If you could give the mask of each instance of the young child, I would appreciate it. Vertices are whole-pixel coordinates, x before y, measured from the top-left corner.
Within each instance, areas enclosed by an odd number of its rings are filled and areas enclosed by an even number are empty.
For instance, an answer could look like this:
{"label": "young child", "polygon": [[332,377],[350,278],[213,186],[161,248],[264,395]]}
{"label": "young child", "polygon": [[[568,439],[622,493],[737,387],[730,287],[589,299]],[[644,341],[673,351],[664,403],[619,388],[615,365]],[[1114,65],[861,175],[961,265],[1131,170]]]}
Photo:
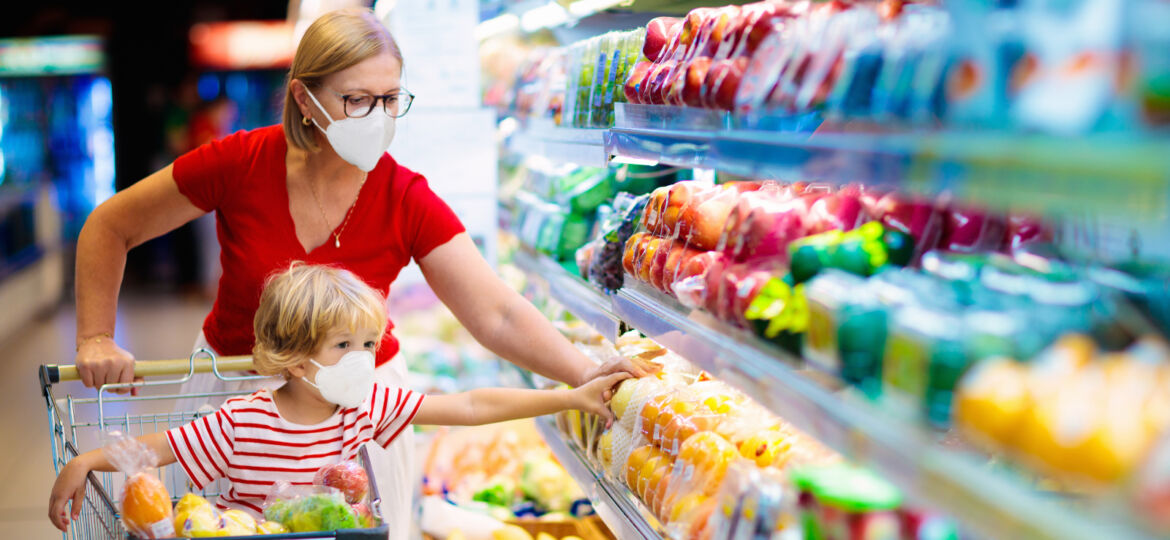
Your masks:
{"label": "young child", "polygon": [[[401,388],[390,388],[374,382],[374,352],[387,323],[383,297],[348,271],[331,267],[296,264],[270,279],[263,291],[254,322],[256,340],[252,355],[256,371],[266,375],[283,374],[288,382],[274,391],[263,389],[250,395],[228,399],[217,412],[175,429],[138,438],[157,454],[160,466],[178,462],[197,490],[220,478],[227,478],[231,486],[216,501],[221,509],[243,509],[259,516],[269,487],[278,480],[308,485],[319,468],[355,457],[360,446],[371,441],[385,448],[412,423],[439,425],[478,425],[555,413],[567,409],[576,409],[613,419],[606,405],[612,387],[629,375],[622,373],[602,377],[574,390],[479,389],[452,395],[424,395]],[[69,523],[64,504],[72,498],[72,520],[76,520],[82,507],[87,472],[114,470],[99,448],[74,458],[62,469],[52,489],[48,517],[63,532]]]}

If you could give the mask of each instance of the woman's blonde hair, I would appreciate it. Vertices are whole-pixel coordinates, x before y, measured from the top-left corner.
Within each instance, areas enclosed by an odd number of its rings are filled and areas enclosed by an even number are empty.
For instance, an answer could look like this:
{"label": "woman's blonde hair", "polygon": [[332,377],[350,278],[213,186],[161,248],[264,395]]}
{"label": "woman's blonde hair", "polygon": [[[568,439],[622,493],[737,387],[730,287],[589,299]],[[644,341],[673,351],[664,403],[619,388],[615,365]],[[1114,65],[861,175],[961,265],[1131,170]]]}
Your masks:
{"label": "woman's blonde hair", "polygon": [[308,27],[300,40],[287,78],[282,121],[286,136],[292,145],[303,150],[314,152],[319,149],[314,135],[315,125],[305,125],[302,121],[304,117],[294,99],[290,86],[291,80],[300,79],[306,86],[317,87],[325,77],[343,70],[384,52],[388,52],[403,65],[403,58],[399,47],[387,28],[369,8],[347,8],[329,12],[319,17]]}
{"label": "woman's blonde hair", "polygon": [[266,282],[254,320],[255,343],[253,349],[253,360],[256,371],[264,375],[288,374],[287,369],[302,362],[316,352],[329,333],[345,328],[352,332],[364,329],[378,329],[379,343],[388,323],[384,297],[349,271],[334,267],[293,262],[287,270],[273,275]]}

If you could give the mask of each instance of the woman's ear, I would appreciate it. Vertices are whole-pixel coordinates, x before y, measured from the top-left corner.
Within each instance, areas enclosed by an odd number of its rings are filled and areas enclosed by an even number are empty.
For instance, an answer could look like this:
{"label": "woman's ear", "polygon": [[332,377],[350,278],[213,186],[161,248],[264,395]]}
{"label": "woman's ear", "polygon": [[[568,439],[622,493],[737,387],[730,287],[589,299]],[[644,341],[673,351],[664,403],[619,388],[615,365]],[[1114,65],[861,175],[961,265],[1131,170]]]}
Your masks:
{"label": "woman's ear", "polygon": [[313,108],[308,97],[306,85],[300,79],[292,79],[289,83],[289,89],[297,106],[304,117],[311,118]]}

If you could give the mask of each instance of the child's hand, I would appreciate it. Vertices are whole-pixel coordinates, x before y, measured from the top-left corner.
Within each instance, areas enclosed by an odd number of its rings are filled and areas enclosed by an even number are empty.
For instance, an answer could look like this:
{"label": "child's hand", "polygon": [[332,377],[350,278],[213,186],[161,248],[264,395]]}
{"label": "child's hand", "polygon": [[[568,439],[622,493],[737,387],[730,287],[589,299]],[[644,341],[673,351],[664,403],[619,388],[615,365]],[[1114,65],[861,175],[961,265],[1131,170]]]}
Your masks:
{"label": "child's hand", "polygon": [[599,416],[606,420],[606,427],[610,426],[614,418],[612,411],[608,408],[607,403],[612,397],[612,388],[623,380],[632,377],[629,373],[619,372],[596,378],[582,386],[573,390],[574,399],[573,408]]}
{"label": "child's hand", "polygon": [[62,532],[66,532],[71,520],[66,516],[65,503],[72,498],[71,516],[72,520],[78,519],[83,504],[86,488],[86,482],[89,468],[84,465],[84,460],[79,457],[73,459],[63,467],[52,489],[49,503],[48,516],[52,523]]}

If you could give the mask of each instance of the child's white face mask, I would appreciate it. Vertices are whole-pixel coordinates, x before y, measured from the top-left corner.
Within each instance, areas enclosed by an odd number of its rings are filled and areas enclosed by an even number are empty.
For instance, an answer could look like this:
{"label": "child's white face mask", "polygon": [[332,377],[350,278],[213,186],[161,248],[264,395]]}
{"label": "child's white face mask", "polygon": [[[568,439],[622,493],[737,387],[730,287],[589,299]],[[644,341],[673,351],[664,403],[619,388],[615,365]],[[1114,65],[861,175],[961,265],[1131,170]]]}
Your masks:
{"label": "child's white face mask", "polygon": [[373,391],[375,371],[373,352],[363,350],[347,352],[335,365],[323,366],[311,358],[310,361],[319,368],[315,376],[315,382],[302,377],[307,383],[317,388],[324,399],[346,408],[356,407],[366,400]]}

